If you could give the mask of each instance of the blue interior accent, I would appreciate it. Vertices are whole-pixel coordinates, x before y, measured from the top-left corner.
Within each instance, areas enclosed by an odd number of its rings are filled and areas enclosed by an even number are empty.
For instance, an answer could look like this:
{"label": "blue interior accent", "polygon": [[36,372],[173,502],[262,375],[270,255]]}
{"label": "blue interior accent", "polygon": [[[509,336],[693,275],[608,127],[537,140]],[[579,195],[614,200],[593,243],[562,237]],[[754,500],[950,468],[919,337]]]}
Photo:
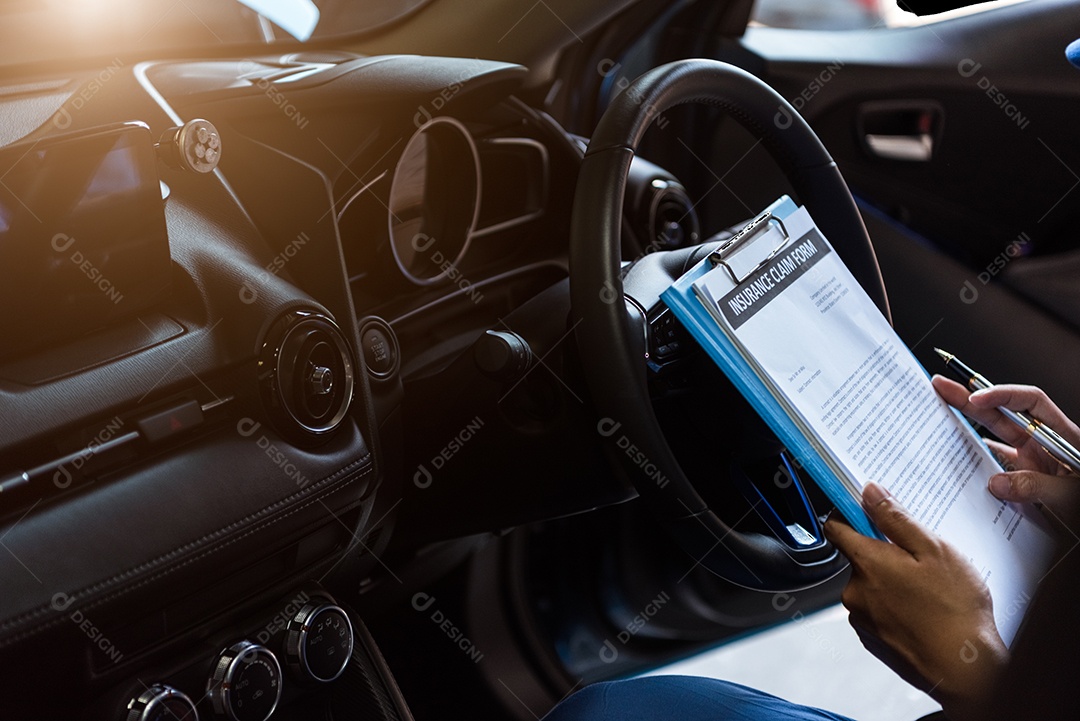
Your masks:
{"label": "blue interior accent", "polygon": [[1080,67],[1080,39],[1078,39],[1069,44],[1065,53],[1068,60],[1075,66]]}
{"label": "blue interior accent", "polygon": [[[798,472],[787,451],[783,451],[776,457],[762,460],[759,468],[753,470],[737,464],[732,468],[731,478],[758,514],[775,535],[793,548],[805,548],[819,545],[824,540],[818,523],[804,489]],[[775,483],[768,494],[764,493],[758,482],[759,476],[762,483]],[[783,478],[778,475],[770,475],[769,470],[783,468]],[[795,523],[800,527],[804,533],[796,533],[792,527]]]}

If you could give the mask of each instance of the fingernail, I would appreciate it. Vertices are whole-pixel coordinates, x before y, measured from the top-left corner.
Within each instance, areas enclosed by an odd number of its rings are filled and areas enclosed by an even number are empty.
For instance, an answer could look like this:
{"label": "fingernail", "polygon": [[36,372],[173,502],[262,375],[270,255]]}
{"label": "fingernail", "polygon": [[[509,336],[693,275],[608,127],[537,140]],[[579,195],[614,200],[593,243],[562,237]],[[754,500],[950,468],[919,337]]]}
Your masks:
{"label": "fingernail", "polygon": [[1010,491],[1011,485],[1009,478],[1003,474],[996,474],[989,479],[988,488],[993,495],[1000,498],[1007,495]]}
{"label": "fingernail", "polygon": [[969,399],[978,399],[983,397],[988,394],[989,389],[984,388],[984,389],[977,390],[973,392],[969,395]]}
{"label": "fingernail", "polygon": [[863,501],[868,505],[875,506],[881,503],[891,496],[888,492],[878,484],[871,482],[866,485],[863,491]]}

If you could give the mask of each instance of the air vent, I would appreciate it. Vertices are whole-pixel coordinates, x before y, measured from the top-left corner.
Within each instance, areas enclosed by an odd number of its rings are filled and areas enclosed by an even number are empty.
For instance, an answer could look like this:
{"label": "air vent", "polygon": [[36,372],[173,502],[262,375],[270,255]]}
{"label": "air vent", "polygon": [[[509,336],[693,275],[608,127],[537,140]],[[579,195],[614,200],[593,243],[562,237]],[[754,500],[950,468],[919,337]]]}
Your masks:
{"label": "air vent", "polygon": [[260,355],[259,377],[265,403],[279,429],[290,436],[320,437],[330,433],[341,425],[349,410],[354,388],[354,366],[349,346],[337,325],[328,316],[312,311],[293,311],[282,316],[270,329]]}

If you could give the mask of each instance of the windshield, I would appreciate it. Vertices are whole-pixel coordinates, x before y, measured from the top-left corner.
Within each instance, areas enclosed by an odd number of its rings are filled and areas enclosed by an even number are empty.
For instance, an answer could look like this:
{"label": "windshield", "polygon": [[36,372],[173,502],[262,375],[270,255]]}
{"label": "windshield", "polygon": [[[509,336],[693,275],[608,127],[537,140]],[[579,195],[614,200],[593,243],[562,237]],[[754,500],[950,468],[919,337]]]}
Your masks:
{"label": "windshield", "polygon": [[[915,15],[910,6],[916,4],[898,0],[756,0],[751,21],[755,25],[777,28],[824,30],[873,30],[904,26],[924,25],[993,9],[1030,0],[955,0],[936,3],[925,2],[919,3],[921,15]],[[930,10],[925,8],[935,5],[941,7]]]}
{"label": "windshield", "polygon": [[216,50],[223,46],[259,44],[290,45],[363,32],[400,18],[430,0],[0,0],[0,64],[45,62],[82,57],[118,57],[136,55],[150,57],[183,51]]}

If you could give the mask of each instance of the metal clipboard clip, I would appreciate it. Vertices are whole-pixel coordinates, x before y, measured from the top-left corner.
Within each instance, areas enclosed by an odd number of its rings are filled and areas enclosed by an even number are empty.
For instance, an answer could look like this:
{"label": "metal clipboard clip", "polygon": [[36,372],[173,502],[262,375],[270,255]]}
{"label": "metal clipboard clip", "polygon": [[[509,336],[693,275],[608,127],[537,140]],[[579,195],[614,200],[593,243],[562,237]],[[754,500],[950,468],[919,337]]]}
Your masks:
{"label": "metal clipboard clip", "polygon": [[[765,212],[745,226],[711,253],[708,257],[713,266],[723,266],[735,284],[740,285],[745,282],[748,278],[766,265],[790,242],[790,236],[782,220],[769,212]],[[760,232],[769,230],[772,222],[777,223],[783,235],[780,241],[763,260],[740,277],[728,263],[726,257],[737,249],[739,245],[747,241]]]}

